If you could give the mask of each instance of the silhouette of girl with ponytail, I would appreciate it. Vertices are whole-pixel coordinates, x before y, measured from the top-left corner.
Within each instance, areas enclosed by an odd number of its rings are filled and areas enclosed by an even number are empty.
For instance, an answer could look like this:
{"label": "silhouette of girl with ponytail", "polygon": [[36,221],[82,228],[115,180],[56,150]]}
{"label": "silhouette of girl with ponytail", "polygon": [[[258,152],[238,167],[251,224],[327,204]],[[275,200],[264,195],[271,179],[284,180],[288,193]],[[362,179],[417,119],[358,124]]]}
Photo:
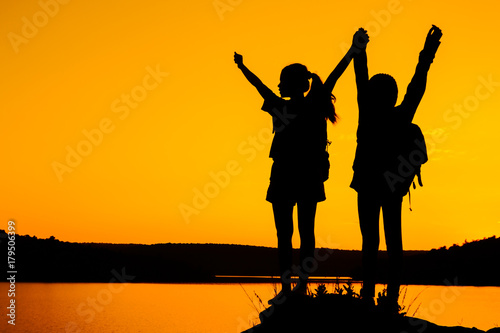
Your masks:
{"label": "silhouette of girl with ponytail", "polygon": [[[319,76],[308,71],[306,66],[296,63],[287,66],[282,70],[278,87],[281,97],[276,95],[254,74],[243,64],[243,57],[235,52],[234,61],[247,79],[257,90],[264,99],[262,109],[272,115],[274,137],[270,152],[273,162],[266,200],[272,203],[278,241],[279,264],[282,290],[270,303],[276,302],[291,293],[291,274],[299,275],[299,281],[292,292],[307,293],[307,280],[312,267],[316,265],[314,257],[315,243],[314,226],[317,203],[326,200],[324,182],[328,177],[329,165],[327,149],[327,119],[335,124],[337,118],[332,100],[332,91],[337,81],[350,63],[353,52],[349,50],[323,84]],[[297,204],[300,241],[300,263],[298,267],[292,266],[293,207]],[[355,34],[364,34],[364,31],[359,31]]]}

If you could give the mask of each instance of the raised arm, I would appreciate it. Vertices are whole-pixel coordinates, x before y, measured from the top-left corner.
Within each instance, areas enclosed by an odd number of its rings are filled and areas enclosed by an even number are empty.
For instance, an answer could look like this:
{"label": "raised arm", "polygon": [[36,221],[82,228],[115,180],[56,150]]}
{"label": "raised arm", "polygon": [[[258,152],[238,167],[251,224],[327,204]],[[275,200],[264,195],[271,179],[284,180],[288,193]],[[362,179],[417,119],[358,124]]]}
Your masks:
{"label": "raised arm", "polygon": [[427,74],[431,64],[435,56],[437,50],[440,44],[440,39],[442,36],[442,31],[437,27],[433,25],[429,31],[422,51],[420,52],[419,61],[416,68],[415,73],[409,85],[408,85],[406,94],[401,105],[402,109],[405,113],[404,115],[407,121],[411,122],[415,114],[417,108],[422,98],[426,88]]}
{"label": "raised arm", "polygon": [[243,63],[243,56],[235,52],[234,55],[234,60],[238,67],[242,72],[246,78],[257,90],[261,96],[265,99],[272,97],[274,94],[261,80],[246,67]]}
{"label": "raised arm", "polygon": [[327,93],[332,93],[333,89],[341,75],[343,74],[345,70],[348,66],[351,61],[352,57],[352,52],[349,50],[337,65],[333,71],[330,74],[324,84],[325,89]]}
{"label": "raised arm", "polygon": [[355,77],[357,89],[357,93],[358,105],[360,110],[362,109],[362,105],[367,102],[366,99],[367,90],[369,75],[368,77],[367,57],[366,48],[368,40],[369,40],[365,30],[360,28],[355,34],[353,39],[353,43],[356,47],[354,50],[354,63]]}
{"label": "raised arm", "polygon": [[344,72],[352,59],[356,54],[360,53],[361,49],[366,49],[366,43],[370,40],[365,30],[361,28],[354,35],[352,44],[350,48],[345,55],[330,74],[325,82],[324,86],[327,92],[331,93],[337,81]]}

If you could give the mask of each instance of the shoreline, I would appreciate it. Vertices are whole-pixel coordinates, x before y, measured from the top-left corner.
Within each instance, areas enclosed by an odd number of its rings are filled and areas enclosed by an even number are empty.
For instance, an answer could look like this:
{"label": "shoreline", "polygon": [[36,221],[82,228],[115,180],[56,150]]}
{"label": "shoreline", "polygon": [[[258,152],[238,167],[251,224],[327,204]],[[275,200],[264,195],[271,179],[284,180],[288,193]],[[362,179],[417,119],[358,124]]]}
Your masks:
{"label": "shoreline", "polygon": [[[112,283],[139,284],[242,284],[267,284],[280,283],[279,277],[239,276],[218,276],[220,277],[208,280],[178,281],[124,281],[126,282],[115,281]],[[106,284],[111,282],[109,281],[16,281],[16,284],[99,284]],[[469,285],[455,284],[451,285],[443,284],[421,283],[402,283],[400,287],[409,286],[427,286],[450,287],[500,288],[500,285]],[[350,279],[339,279],[339,280],[327,277],[309,277],[309,283],[314,284],[319,284],[323,283],[328,284],[344,284],[348,282],[355,284],[361,284],[361,281]],[[10,283],[7,281],[1,281],[0,285]],[[384,285],[387,283],[377,282],[376,285]],[[292,278],[292,283],[295,283],[298,279],[296,278]]]}

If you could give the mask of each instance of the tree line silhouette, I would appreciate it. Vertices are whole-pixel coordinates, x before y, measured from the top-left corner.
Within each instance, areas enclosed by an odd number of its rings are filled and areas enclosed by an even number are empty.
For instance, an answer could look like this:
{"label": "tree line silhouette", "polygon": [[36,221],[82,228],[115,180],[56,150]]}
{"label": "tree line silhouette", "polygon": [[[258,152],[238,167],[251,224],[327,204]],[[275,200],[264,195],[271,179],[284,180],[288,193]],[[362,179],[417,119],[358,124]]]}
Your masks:
{"label": "tree line silhouette", "polygon": [[[25,235],[16,235],[16,257],[18,273],[17,277],[19,282],[109,282],[113,270],[125,270],[126,274],[135,276],[133,282],[217,282],[216,275],[261,276],[280,276],[275,261],[277,254],[276,248],[241,245],[217,244],[156,244],[152,245],[134,244],[80,243],[60,241],[53,236],[46,239]],[[463,285],[481,285],[500,286],[500,272],[496,266],[500,259],[500,238],[492,237],[428,251],[404,251],[405,263],[402,279],[403,284],[427,284],[444,285],[448,283]],[[351,277],[355,280],[362,280],[361,251],[353,250],[320,250],[325,260],[318,263],[318,267],[310,276],[334,276]],[[377,278],[377,283],[384,283],[387,279],[387,253],[382,250],[379,255],[380,263]],[[7,247],[5,231],[0,230],[0,249],[6,253]],[[293,257],[299,259],[299,249],[293,249]]]}

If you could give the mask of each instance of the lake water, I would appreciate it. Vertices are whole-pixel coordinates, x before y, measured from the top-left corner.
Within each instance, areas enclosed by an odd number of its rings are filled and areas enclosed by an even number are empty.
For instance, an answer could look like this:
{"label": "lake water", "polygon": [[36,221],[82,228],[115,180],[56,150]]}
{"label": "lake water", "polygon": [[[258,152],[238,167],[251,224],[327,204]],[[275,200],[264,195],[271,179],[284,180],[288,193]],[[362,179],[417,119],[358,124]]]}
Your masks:
{"label": "lake water", "polygon": [[[16,327],[8,324],[8,283],[0,283],[0,307],[4,313],[1,315],[0,332],[26,332],[49,333],[64,332],[97,332],[101,333],[114,332],[132,333],[143,332],[222,332],[231,333],[240,332],[258,323],[258,312],[264,309],[258,298],[267,306],[267,300],[273,296],[275,285],[269,283],[221,284],[128,284],[106,283],[16,283]],[[500,287],[463,287],[423,286],[414,285],[406,287],[406,295],[403,305],[409,308],[409,315],[416,311],[415,316],[441,325],[474,327],[484,330],[500,326]],[[332,292],[335,285],[327,282],[327,291]],[[355,285],[355,290],[359,291],[359,285]],[[377,286],[379,292],[384,286]],[[313,289],[318,285],[311,285]]]}

